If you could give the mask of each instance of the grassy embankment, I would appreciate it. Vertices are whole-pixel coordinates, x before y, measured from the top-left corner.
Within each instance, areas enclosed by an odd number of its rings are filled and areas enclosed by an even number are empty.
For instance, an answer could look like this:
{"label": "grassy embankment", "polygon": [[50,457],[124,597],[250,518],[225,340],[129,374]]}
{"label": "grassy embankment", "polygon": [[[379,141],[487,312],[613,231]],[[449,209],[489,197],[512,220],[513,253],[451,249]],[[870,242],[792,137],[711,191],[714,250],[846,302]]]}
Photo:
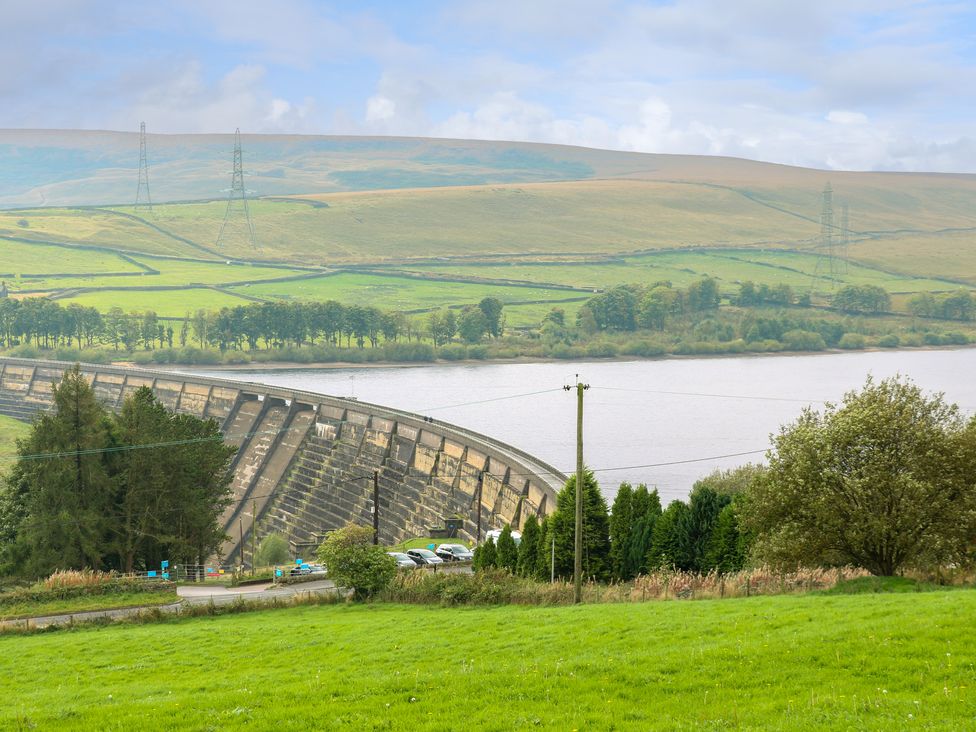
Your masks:
{"label": "grassy embankment", "polygon": [[0,727],[93,730],[239,728],[509,729],[528,727],[559,729],[833,729],[968,728],[976,711],[972,662],[976,645],[969,621],[976,609],[976,590],[910,594],[762,597],[736,600],[558,607],[437,608],[408,606],[319,606],[243,614],[0,638]]}
{"label": "grassy embankment", "polygon": [[174,590],[163,592],[129,592],[99,595],[91,595],[42,601],[0,603],[0,622],[23,618],[84,612],[89,611],[137,607],[151,607],[179,602],[178,594]]}

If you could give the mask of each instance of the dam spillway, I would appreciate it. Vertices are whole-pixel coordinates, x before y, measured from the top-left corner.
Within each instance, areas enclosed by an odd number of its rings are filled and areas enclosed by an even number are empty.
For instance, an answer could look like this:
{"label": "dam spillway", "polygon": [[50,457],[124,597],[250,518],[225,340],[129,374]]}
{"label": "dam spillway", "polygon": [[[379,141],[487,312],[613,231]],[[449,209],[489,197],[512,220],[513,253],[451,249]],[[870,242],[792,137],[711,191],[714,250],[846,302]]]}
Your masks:
{"label": "dam spillway", "polygon": [[[238,448],[232,463],[231,503],[221,518],[227,538],[221,552],[224,560],[241,560],[241,543],[250,550],[253,540],[275,532],[285,535],[293,548],[314,546],[329,532],[350,522],[373,525],[374,473],[378,485],[380,542],[389,546],[411,537],[430,535],[431,530],[455,521],[459,538],[476,541],[480,515],[481,533],[508,523],[519,529],[531,513],[541,518],[555,510],[556,494],[567,478],[559,471],[517,448],[464,428],[415,414],[355,400],[254,383],[197,376],[168,371],[89,364],[79,364],[99,400],[110,410],[120,409],[126,397],[146,385],[169,410],[216,420],[227,442]],[[53,387],[71,363],[0,357],[0,413],[26,422],[53,405]]]}

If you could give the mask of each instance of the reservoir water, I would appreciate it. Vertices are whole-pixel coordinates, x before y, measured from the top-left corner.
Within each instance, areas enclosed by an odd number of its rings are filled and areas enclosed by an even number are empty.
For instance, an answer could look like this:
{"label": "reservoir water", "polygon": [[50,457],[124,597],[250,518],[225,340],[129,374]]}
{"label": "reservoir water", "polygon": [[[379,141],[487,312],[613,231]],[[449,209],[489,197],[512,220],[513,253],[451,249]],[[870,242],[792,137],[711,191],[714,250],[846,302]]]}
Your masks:
{"label": "reservoir water", "polygon": [[877,379],[903,373],[927,391],[940,391],[968,415],[976,412],[976,349],[926,351],[895,351],[759,357],[502,364],[471,364],[349,368],[225,371],[191,370],[196,373],[343,396],[411,411],[473,429],[524,449],[569,474],[575,469],[576,396],[562,388],[580,379],[591,387],[585,394],[584,440],[586,464],[593,469],[609,500],[622,480],[658,487],[663,501],[685,497],[696,479],[715,469],[762,461],[771,434],[797,417],[805,405],[821,408],[824,401],[839,401],[845,392],[861,387],[869,373]]}

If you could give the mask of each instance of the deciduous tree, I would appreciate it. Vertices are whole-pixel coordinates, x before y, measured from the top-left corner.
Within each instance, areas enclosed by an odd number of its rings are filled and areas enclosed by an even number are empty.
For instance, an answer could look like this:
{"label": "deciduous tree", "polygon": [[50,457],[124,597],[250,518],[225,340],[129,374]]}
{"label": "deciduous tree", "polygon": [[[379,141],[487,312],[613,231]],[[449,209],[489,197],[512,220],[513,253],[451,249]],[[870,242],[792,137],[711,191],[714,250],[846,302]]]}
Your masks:
{"label": "deciduous tree", "polygon": [[755,533],[758,558],[784,566],[848,563],[859,565],[878,575],[893,575],[908,566],[961,560],[976,535],[976,424],[964,421],[955,405],[948,405],[941,395],[927,396],[909,380],[897,376],[877,382],[870,378],[861,391],[848,393],[840,405],[828,404],[823,413],[807,408],[795,422],[783,427],[768,455],[769,468],[752,487],[740,513],[744,526]]}

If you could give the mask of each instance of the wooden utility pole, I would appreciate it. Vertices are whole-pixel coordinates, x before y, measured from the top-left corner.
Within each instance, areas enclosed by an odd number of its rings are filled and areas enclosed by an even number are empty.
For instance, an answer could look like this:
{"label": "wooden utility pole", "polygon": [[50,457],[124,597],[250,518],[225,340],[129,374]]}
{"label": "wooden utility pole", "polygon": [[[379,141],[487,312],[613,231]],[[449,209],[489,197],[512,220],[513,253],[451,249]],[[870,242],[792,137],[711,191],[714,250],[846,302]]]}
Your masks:
{"label": "wooden utility pole", "polygon": [[373,544],[378,546],[379,540],[379,486],[378,481],[379,471],[374,469],[373,474],[373,503],[374,507],[373,514],[373,527],[374,531],[373,538]]}
{"label": "wooden utility pole", "polygon": [[[575,534],[574,579],[574,603],[578,604],[582,602],[582,579],[583,533],[582,529],[583,519],[583,492],[584,488],[583,449],[583,399],[584,391],[590,387],[578,380],[575,386],[577,393],[577,462],[575,496]],[[573,390],[574,386],[563,386],[566,391]]]}
{"label": "wooden utility pole", "polygon": [[256,521],[257,517],[256,508],[256,500],[252,500],[252,522],[251,526],[252,538],[251,546],[252,550],[252,557],[251,576],[254,576],[257,547],[256,530]]}
{"label": "wooden utility pole", "polygon": [[243,535],[243,518],[242,515],[239,519],[239,537],[240,555],[241,575],[243,575],[243,572],[245,560],[245,548]]}
{"label": "wooden utility pole", "polygon": [[483,492],[484,470],[480,470],[478,478],[477,491],[477,497],[476,501],[477,505],[477,519],[476,544],[480,544],[482,533],[482,498]]}

